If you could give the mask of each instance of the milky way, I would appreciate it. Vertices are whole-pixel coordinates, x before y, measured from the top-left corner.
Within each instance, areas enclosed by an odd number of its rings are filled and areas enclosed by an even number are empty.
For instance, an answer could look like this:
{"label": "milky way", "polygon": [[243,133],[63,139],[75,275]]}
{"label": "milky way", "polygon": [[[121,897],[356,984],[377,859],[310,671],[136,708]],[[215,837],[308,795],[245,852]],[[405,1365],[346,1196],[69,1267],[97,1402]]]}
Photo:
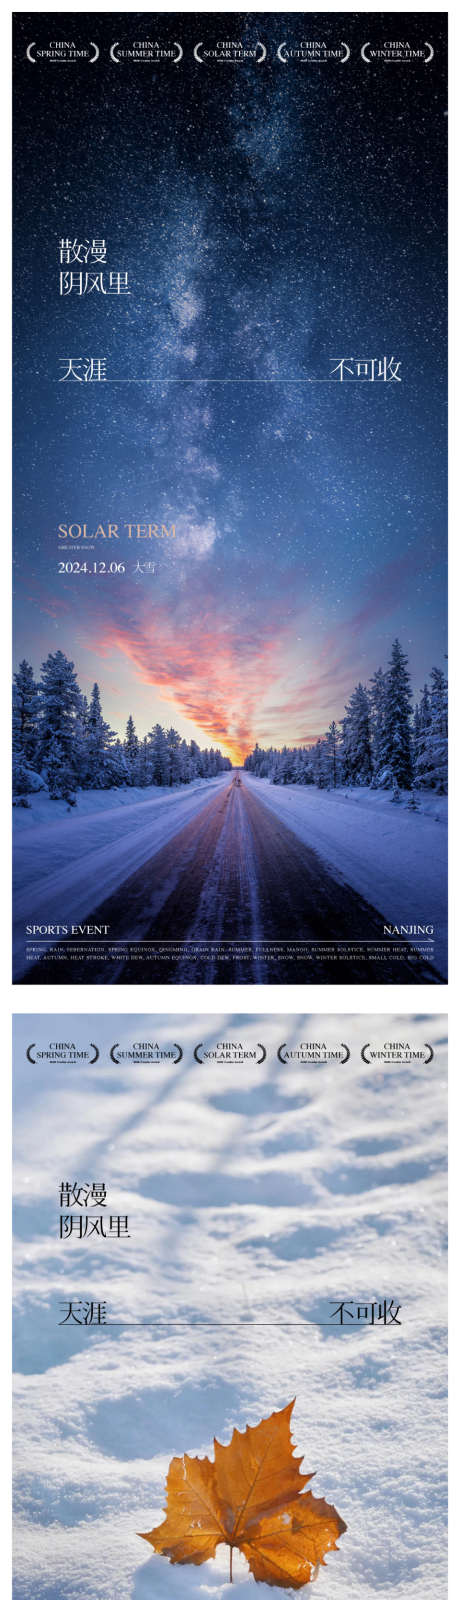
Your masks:
{"label": "milky way", "polygon": [[[39,663],[59,643],[75,661],[82,688],[99,679],[106,715],[121,730],[131,709],[142,733],[157,719],[241,753],[255,742],[309,742],[341,711],[353,684],[385,664],[395,633],[407,649],[417,689],[445,652],[445,18],[426,14],[397,19],[397,37],[433,43],[433,61],[366,65],[359,52],[365,39],[381,42],[391,24],[377,16],[308,16],[308,37],[348,42],[351,59],[310,64],[276,59],[280,40],[299,43],[306,31],[303,15],[161,16],[68,16],[64,36],[100,45],[96,65],[30,64],[25,54],[28,41],[49,42],[57,27],[46,15],[18,16],[16,26],[16,633],[18,654]],[[58,575],[58,523],[111,519],[176,523],[176,538],[155,548],[156,573],[133,573],[138,551],[123,544],[126,574],[108,579]],[[60,238],[106,238],[109,266],[129,273],[130,296],[58,296]],[[402,383],[330,382],[331,358],[386,356],[401,360]],[[108,52],[113,39],[180,39],[185,54],[178,65],[112,62]],[[193,46],[224,37],[264,42],[267,60],[205,65],[194,59]],[[62,357],[87,354],[106,357],[109,383],[58,383]]]}

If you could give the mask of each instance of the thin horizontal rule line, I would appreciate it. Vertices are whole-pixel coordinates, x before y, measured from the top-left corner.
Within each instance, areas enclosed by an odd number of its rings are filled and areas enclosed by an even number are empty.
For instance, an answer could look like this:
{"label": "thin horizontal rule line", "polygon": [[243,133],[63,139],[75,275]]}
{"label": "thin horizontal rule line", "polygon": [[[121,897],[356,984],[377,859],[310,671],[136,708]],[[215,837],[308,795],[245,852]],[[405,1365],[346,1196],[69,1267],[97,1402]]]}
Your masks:
{"label": "thin horizontal rule line", "polygon": [[[229,378],[209,377],[205,375],[199,377],[175,377],[157,376],[135,377],[122,377],[98,379],[75,379],[83,389],[93,385],[132,383],[199,384],[199,383],[236,385],[241,384],[258,384],[297,383],[302,384],[325,383],[331,384],[338,389],[342,389],[353,384],[371,384],[375,387],[386,388],[391,387],[395,380],[391,380],[364,378],[349,378],[345,380],[336,380],[332,378],[306,377],[244,378]],[[71,380],[62,378],[55,380],[58,385]]]}
{"label": "thin horizontal rule line", "polygon": [[[300,1329],[306,1326],[328,1327],[334,1330],[344,1328],[348,1331],[352,1328],[375,1327],[379,1326],[378,1322],[373,1323],[364,1319],[355,1320],[345,1323],[337,1323],[305,1319],[299,1322],[292,1323],[276,1322],[233,1322],[207,1323],[198,1321],[194,1322],[116,1322],[85,1324],[77,1324],[69,1320],[58,1325],[71,1327],[78,1326],[98,1327],[103,1329],[117,1327],[154,1328],[173,1328],[177,1327],[187,1329],[202,1328],[211,1329],[215,1331],[221,1328],[240,1328],[246,1331],[257,1327]],[[392,1326],[391,1322],[386,1324],[381,1321],[380,1326]],[[393,1325],[402,1327],[399,1323]]]}

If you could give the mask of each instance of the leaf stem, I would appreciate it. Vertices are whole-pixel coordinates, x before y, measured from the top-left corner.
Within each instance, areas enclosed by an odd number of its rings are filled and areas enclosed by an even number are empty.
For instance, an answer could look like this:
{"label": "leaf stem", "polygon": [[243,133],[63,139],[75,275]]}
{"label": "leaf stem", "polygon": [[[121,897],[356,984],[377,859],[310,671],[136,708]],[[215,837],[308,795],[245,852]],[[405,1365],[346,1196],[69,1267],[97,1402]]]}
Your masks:
{"label": "leaf stem", "polygon": [[233,1548],[234,1547],[230,1546],[230,1583],[234,1582],[233,1581],[232,1569],[233,1559]]}

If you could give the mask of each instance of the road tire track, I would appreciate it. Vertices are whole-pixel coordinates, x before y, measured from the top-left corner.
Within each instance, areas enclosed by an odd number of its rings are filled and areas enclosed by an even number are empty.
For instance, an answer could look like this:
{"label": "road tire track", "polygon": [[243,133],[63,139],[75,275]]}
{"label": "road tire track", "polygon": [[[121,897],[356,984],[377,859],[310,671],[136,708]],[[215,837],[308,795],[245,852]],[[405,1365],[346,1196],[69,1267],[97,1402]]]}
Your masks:
{"label": "road tire track", "polygon": [[[103,958],[54,960],[46,955],[27,971],[26,983],[247,983],[441,983],[441,975],[402,940],[384,940],[384,917],[351,887],[338,881],[314,849],[304,843],[236,776],[168,843],[99,905],[87,920],[92,924],[109,924],[112,940],[136,946],[145,940],[154,946],[169,942],[179,945],[221,943],[224,954],[182,952],[166,960],[156,952],[108,961]],[[378,958],[357,948],[368,940],[377,943],[383,952]],[[319,947],[324,940],[332,954],[329,960]]]}

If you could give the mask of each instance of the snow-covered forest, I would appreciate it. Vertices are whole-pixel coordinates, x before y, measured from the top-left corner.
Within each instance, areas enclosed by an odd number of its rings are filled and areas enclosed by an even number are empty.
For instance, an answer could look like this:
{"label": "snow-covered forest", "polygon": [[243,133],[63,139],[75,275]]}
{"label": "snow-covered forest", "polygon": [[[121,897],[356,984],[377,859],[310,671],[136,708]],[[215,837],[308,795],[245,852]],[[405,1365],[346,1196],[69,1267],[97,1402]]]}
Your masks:
{"label": "snow-covered forest", "polygon": [[326,733],[311,747],[261,749],[257,744],[245,762],[246,769],[257,777],[267,778],[275,784],[311,784],[327,789],[348,785],[392,789],[396,798],[400,789],[432,789],[440,793],[447,792],[448,765],[447,681],[442,669],[434,668],[414,708],[408,661],[399,642],[395,640],[387,670],[378,668],[368,686],[359,683],[352,692],[341,722],[332,721]]}
{"label": "snow-covered forest", "polygon": [[117,738],[103,717],[99,687],[95,682],[89,702],[79,687],[74,665],[61,650],[49,654],[42,667],[40,680],[36,681],[32,666],[24,659],[14,676],[13,697],[13,791],[19,799],[46,786],[52,799],[65,799],[71,804],[77,789],[92,790],[130,786],[143,788],[151,785],[166,787],[189,783],[198,778],[211,778],[231,768],[231,761],[215,748],[201,750],[193,739],[188,744],[174,728],[164,729],[158,724],[142,739],[138,738],[132,716],[128,717],[124,741]]}
{"label": "snow-covered forest", "polygon": [[[74,665],[61,650],[49,654],[36,681],[32,666],[24,659],[14,677],[13,700],[13,787],[17,799],[46,787],[51,798],[71,800],[78,789],[170,787],[213,777],[231,769],[231,761],[216,748],[201,750],[193,739],[188,744],[173,727],[166,730],[158,724],[143,738],[137,736],[132,716],[128,717],[124,740],[117,737],[103,717],[99,687],[95,683],[89,701],[80,690]],[[309,747],[261,749],[258,744],[244,762],[248,772],[277,784],[315,785],[326,790],[350,785],[399,790],[430,789],[442,794],[447,791],[448,753],[447,726],[447,682],[444,672],[435,666],[418,702],[414,705],[408,662],[399,641],[395,640],[387,669],[378,668],[368,686],[359,683],[352,692],[340,723],[332,721],[326,733]]]}

